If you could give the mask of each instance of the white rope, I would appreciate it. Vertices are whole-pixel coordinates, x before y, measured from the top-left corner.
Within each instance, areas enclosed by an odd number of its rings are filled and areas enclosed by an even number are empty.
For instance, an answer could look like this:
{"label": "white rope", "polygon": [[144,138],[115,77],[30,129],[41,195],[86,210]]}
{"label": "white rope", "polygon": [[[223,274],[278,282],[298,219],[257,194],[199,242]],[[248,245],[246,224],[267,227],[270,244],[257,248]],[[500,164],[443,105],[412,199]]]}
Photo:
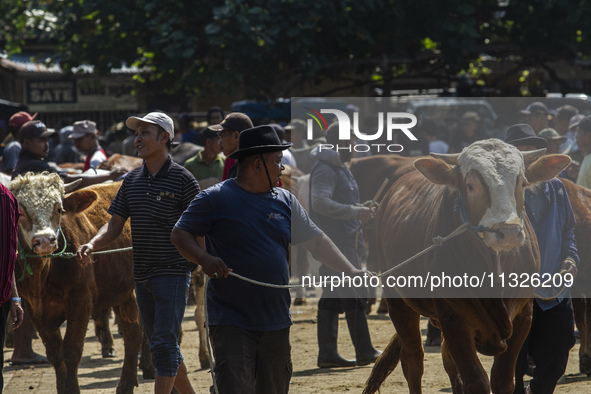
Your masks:
{"label": "white rope", "polygon": [[380,278],[387,275],[396,270],[401,268],[407,264],[427,253],[432,249],[439,246],[442,246],[443,243],[452,238],[461,234],[467,230],[469,223],[464,223],[456,229],[446,237],[437,236],[433,238],[433,244],[427,248],[413,256],[396,266],[378,275]]}

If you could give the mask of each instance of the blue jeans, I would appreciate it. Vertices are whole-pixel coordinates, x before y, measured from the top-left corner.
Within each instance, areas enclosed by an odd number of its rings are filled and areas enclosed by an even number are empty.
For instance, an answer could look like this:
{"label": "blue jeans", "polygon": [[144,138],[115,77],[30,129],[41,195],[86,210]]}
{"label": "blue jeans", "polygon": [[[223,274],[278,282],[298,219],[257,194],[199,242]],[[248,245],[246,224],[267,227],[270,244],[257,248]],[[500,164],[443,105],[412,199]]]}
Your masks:
{"label": "blue jeans", "polygon": [[178,342],[181,324],[183,319],[190,285],[190,272],[183,276],[175,275],[154,277],[142,283],[136,283],[136,296],[145,335],[149,341],[157,375],[171,377],[176,376],[178,368],[183,361]]}

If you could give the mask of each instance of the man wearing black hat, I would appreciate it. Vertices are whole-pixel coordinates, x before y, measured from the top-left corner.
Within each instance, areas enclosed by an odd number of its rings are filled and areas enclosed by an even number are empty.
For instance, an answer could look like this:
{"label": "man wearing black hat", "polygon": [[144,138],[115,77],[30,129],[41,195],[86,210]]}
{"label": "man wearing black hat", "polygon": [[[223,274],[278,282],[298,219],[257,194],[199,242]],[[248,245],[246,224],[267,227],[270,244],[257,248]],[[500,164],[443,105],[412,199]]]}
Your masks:
{"label": "man wearing black hat", "polygon": [[[569,351],[575,344],[573,311],[569,290],[561,288],[551,287],[536,290],[533,308],[532,324],[527,338],[518,357],[515,374],[515,393],[552,393],[560,377],[564,374],[568,361]],[[575,219],[565,187],[559,179],[555,178],[526,189],[524,198],[526,212],[537,237],[541,260],[540,275],[554,275],[565,271],[576,277],[579,259],[574,234]],[[506,142],[515,146],[522,151],[527,151],[547,148],[547,139],[536,136],[532,127],[526,124],[518,124],[510,127],[507,132]],[[529,386],[524,388],[523,378],[528,368],[528,352],[535,364],[534,374]]]}
{"label": "man wearing black hat", "polygon": [[546,105],[542,102],[536,101],[527,106],[525,110],[521,110],[520,113],[526,115],[527,122],[533,129],[536,135],[542,130],[548,127],[548,119],[549,111]]}
{"label": "man wearing black hat", "polygon": [[[232,273],[270,284],[285,285],[289,284],[288,247],[300,243],[320,261],[349,276],[362,276],[368,274],[350,264],[325,234],[316,227],[295,197],[286,190],[277,187],[284,167],[281,163],[282,151],[290,147],[292,143],[282,143],[271,126],[260,126],[245,130],[240,134],[239,149],[229,157],[238,161],[237,176],[203,191],[196,197],[177,223],[171,235],[171,240],[185,258],[202,266],[204,273],[211,278],[208,288],[208,312],[210,332],[216,364],[214,368],[216,383],[221,394],[241,392],[256,393],[288,393],[292,367],[289,338],[289,329],[292,323],[289,310],[291,300],[289,290],[256,285],[228,275]],[[205,236],[206,250],[201,248],[195,239],[199,236]]]}

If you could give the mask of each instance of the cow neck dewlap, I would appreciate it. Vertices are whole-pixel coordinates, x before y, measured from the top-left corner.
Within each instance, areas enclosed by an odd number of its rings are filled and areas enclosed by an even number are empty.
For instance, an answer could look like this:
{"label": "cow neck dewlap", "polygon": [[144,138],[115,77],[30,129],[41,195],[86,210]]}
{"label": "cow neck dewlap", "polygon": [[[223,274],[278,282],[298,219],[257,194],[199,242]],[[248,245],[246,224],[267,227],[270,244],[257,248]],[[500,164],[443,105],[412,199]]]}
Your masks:
{"label": "cow neck dewlap", "polygon": [[491,206],[486,211],[479,224],[484,226],[491,227],[499,223],[507,222],[517,218],[515,194],[516,182],[520,173],[525,170],[521,153],[514,147],[496,139],[491,139],[477,142],[464,149],[458,159],[458,164],[463,180],[471,170],[477,171],[486,183],[491,194]]}

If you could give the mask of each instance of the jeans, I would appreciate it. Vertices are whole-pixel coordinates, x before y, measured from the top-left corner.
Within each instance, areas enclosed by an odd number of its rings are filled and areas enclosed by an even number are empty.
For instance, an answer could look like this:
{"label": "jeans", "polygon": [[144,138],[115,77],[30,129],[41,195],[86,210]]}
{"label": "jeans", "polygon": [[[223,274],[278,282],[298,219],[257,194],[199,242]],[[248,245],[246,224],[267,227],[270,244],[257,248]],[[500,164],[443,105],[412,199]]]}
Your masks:
{"label": "jeans", "polygon": [[183,361],[178,343],[181,325],[184,315],[190,284],[190,272],[185,275],[164,275],[151,278],[144,282],[136,283],[136,296],[145,335],[149,341],[157,375],[171,377],[176,376],[178,368]]}
{"label": "jeans", "polygon": [[284,394],[288,392],[292,373],[291,350],[289,339],[289,328],[273,331],[251,331],[228,325],[215,325],[210,327],[210,336],[212,343],[215,360],[214,372],[219,394]]}

